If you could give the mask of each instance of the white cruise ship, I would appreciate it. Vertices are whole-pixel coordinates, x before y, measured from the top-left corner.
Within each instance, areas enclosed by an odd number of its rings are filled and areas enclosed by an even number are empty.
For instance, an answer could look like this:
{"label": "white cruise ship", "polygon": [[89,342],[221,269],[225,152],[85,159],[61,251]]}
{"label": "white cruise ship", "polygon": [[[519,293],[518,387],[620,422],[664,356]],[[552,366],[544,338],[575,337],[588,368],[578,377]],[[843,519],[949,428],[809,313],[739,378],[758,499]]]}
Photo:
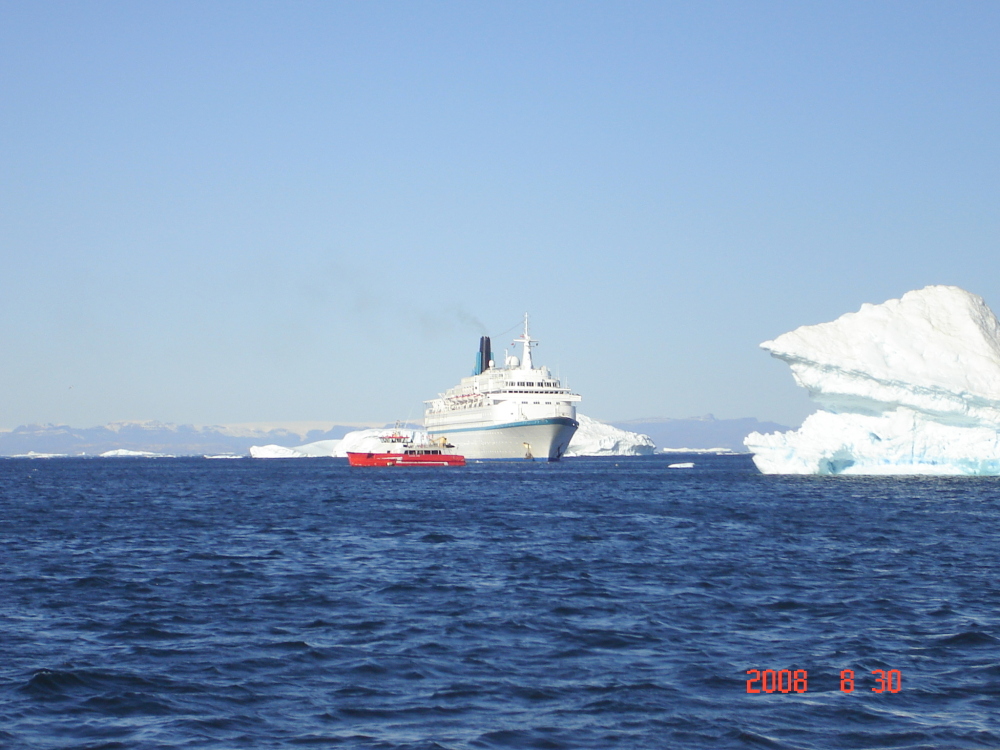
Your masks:
{"label": "white cruise ship", "polygon": [[507,356],[503,367],[497,367],[493,359],[489,337],[482,336],[474,375],[462,379],[459,384],[428,403],[423,426],[432,437],[444,437],[455,446],[455,451],[469,459],[536,459],[556,461],[563,456],[578,426],[575,403],[582,398],[562,386],[546,367],[533,367],[532,349],[538,342],[529,336],[526,313],[524,333],[512,343],[524,345],[521,358]]}

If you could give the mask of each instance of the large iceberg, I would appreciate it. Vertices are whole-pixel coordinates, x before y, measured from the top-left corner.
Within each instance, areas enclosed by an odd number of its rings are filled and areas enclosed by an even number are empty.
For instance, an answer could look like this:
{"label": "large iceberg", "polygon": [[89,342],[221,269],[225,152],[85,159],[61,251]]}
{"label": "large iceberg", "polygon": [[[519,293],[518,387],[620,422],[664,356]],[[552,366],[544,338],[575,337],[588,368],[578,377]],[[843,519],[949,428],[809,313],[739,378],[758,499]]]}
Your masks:
{"label": "large iceberg", "polygon": [[848,313],[829,323],[801,327],[760,345],[773,356],[788,363],[796,380],[823,409],[809,416],[798,431],[765,434],[751,433],[744,441],[759,469],[766,474],[889,474],[1000,475],[1000,323],[981,297],[952,286],[930,286],[879,305],[864,304],[857,313]]}
{"label": "large iceberg", "polygon": [[655,445],[652,439],[647,435],[625,430],[593,419],[578,413],[577,418],[579,426],[567,448],[566,457],[583,456],[624,456],[651,455],[655,450]]}

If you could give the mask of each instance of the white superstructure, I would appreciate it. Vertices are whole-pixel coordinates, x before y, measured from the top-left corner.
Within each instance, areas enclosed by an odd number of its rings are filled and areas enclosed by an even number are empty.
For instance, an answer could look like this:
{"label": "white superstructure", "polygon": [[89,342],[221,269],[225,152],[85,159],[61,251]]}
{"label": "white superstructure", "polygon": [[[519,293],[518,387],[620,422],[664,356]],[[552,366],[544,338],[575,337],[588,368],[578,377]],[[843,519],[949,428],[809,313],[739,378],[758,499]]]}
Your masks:
{"label": "white superstructure", "polygon": [[556,461],[563,456],[578,426],[575,403],[582,398],[563,386],[546,367],[533,367],[532,349],[538,342],[530,337],[526,313],[523,334],[512,343],[523,345],[521,360],[514,356],[507,356],[503,367],[497,367],[492,357],[489,337],[481,337],[477,366],[473,375],[462,379],[459,384],[427,403],[424,422],[427,432],[434,437],[446,437],[458,453],[469,459],[538,459]]}

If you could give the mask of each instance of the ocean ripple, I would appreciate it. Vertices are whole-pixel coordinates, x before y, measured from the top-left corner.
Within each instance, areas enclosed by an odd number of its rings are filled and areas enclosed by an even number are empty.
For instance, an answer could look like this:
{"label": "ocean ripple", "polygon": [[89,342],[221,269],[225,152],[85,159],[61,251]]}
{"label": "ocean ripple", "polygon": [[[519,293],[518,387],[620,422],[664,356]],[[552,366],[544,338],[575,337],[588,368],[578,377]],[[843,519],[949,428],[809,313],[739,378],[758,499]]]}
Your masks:
{"label": "ocean ripple", "polygon": [[[669,458],[573,459],[556,464],[476,463],[457,471],[361,471],[333,459],[287,462],[169,459],[124,462],[74,459],[0,461],[0,746],[14,748],[205,748],[315,746],[420,750],[480,748],[1000,748],[1000,542],[1000,482],[993,478],[762,477],[744,456],[698,456],[689,471],[668,471]],[[769,672],[788,691],[746,692],[752,669]],[[804,693],[791,689],[790,677],[798,671],[809,673]]]}

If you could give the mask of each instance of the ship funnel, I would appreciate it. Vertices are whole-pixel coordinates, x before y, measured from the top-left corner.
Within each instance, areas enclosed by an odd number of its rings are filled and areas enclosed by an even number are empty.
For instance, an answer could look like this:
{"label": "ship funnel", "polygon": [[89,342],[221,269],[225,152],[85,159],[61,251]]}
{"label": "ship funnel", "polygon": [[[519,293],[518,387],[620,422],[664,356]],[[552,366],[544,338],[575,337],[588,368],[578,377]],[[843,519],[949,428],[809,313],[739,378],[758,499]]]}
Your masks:
{"label": "ship funnel", "polygon": [[493,358],[492,355],[490,338],[487,336],[481,336],[479,350],[477,354],[476,366],[473,374],[478,375],[488,369]]}

